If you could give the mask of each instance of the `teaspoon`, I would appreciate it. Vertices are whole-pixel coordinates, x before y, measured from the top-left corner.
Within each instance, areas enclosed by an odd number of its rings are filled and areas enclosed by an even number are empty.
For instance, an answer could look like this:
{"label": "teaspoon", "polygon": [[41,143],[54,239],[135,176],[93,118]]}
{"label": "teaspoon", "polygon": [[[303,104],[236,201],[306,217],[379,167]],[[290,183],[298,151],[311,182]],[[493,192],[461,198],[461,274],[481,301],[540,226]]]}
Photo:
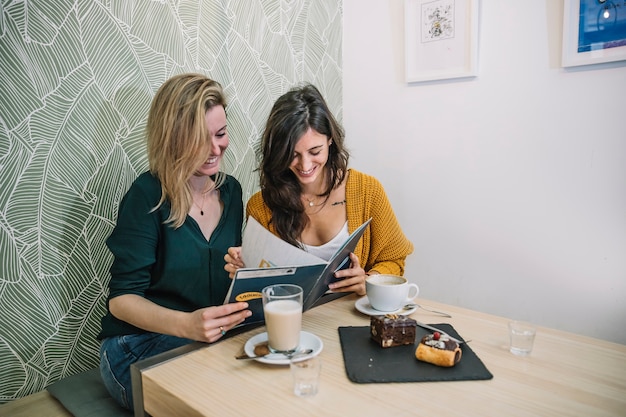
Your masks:
{"label": "teaspoon", "polygon": [[[305,355],[309,354],[313,352],[313,349],[304,349],[306,350],[297,351],[287,354],[283,354],[284,358],[290,359],[295,356],[298,355]],[[244,354],[234,357],[238,360],[256,359],[263,358],[267,357],[271,355],[276,355],[271,353],[264,355],[252,356],[248,356],[248,355],[244,353]]]}
{"label": "teaspoon", "polygon": [[414,308],[420,308],[426,311],[428,311],[446,317],[451,318],[452,316],[447,313],[442,312],[429,309],[422,306],[418,304],[412,303],[403,306],[404,311],[405,310],[410,310]]}

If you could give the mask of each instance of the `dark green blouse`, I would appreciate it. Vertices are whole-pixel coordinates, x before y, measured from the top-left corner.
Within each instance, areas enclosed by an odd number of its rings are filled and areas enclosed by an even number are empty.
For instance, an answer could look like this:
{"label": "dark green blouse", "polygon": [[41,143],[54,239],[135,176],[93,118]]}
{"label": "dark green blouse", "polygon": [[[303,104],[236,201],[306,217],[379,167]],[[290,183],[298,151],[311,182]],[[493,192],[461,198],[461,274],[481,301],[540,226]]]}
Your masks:
{"label": "dark green blouse", "polygon": [[[220,189],[220,197],[224,205],[223,214],[209,241],[205,239],[197,222],[188,215],[182,226],[176,229],[165,222],[170,212],[169,201],[162,205],[157,211],[151,212],[161,197],[160,181],[149,172],[145,172],[136,179],[120,203],[117,223],[106,243],[115,258],[111,267],[110,293],[107,302],[107,310],[109,300],[123,294],[136,294],[167,308],[189,312],[204,307],[223,304],[231,281],[224,269],[224,257],[229,247],[241,245],[241,233],[243,217],[242,189],[238,181],[230,175]],[[114,317],[108,312],[101,320],[102,328],[99,339],[118,335],[140,333],[144,331]]]}

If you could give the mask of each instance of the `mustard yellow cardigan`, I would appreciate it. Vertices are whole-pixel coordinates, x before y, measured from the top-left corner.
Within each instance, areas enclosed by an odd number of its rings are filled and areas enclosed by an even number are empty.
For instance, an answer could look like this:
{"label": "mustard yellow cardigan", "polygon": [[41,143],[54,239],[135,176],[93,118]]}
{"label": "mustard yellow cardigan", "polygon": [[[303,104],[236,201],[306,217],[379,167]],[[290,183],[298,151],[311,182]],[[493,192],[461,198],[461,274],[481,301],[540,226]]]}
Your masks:
{"label": "mustard yellow cardigan", "polygon": [[[359,258],[361,267],[367,272],[374,271],[383,274],[403,275],[406,257],[413,252],[413,245],[405,236],[398,222],[382,185],[376,178],[350,168],[346,185],[346,205],[349,233],[351,233],[371,216],[372,220],[356,247],[354,252]],[[277,235],[275,228],[270,222],[271,218],[271,211],[265,204],[259,191],[252,196],[247,204],[246,210],[247,216],[251,216],[267,229]]]}

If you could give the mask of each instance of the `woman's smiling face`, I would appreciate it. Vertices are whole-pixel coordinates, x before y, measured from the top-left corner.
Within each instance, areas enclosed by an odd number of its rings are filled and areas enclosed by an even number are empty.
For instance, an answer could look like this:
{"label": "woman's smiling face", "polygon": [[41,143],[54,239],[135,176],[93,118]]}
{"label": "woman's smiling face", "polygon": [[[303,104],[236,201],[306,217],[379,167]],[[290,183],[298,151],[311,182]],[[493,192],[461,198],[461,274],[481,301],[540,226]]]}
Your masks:
{"label": "woman's smiling face", "polygon": [[295,147],[293,159],[290,165],[290,169],[298,179],[302,186],[314,184],[319,180],[323,179],[324,167],[328,160],[328,156],[330,141],[327,136],[319,133],[310,127],[305,134],[298,140]]}
{"label": "woman's smiling face", "polygon": [[227,126],[225,110],[220,104],[211,108],[206,112],[205,119],[209,136],[210,144],[208,148],[210,152],[205,162],[198,170],[198,174],[203,175],[214,175],[219,171],[220,165],[223,155],[229,144],[229,139],[227,130]]}

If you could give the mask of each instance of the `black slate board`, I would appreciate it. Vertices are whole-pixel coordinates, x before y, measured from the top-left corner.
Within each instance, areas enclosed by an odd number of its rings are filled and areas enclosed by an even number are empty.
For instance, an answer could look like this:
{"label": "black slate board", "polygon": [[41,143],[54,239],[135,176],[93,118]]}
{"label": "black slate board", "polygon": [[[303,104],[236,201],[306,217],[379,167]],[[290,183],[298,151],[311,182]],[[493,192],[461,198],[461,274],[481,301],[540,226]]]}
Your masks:
{"label": "black slate board", "polygon": [[[462,353],[462,360],[452,368],[439,367],[428,363],[418,361],[415,357],[415,351],[419,342],[424,335],[431,332],[421,328],[417,328],[415,344],[388,348],[383,348],[370,338],[370,327],[342,327],[338,328],[347,376],[352,381],[358,383],[413,382],[453,381],[472,380],[486,380],[494,378],[482,362],[466,343],[461,345]],[[450,324],[432,324],[436,327],[455,337],[462,339]]]}

